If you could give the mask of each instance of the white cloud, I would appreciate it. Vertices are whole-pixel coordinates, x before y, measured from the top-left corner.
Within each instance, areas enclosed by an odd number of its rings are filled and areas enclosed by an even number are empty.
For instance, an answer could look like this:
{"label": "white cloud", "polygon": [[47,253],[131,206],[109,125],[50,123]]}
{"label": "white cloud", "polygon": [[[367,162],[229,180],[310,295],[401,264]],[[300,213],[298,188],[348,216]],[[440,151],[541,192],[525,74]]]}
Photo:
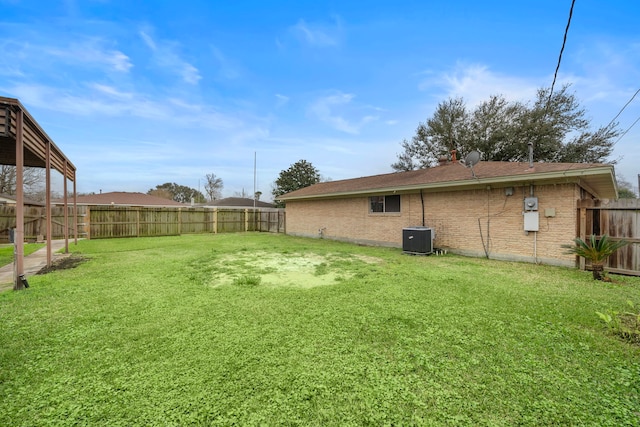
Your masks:
{"label": "white cloud", "polygon": [[182,64],[181,74],[185,82],[196,85],[201,78],[202,78],[200,74],[198,69],[192,65],[187,63]]}
{"label": "white cloud", "polygon": [[139,34],[143,41],[152,51],[156,51],[157,47],[153,39],[146,32],[141,30],[140,32],[139,30]]}
{"label": "white cloud", "polygon": [[240,72],[237,66],[232,63],[232,61],[227,58],[219,48],[212,46],[212,54],[214,58],[217,62],[219,67],[219,74],[226,79],[230,79],[230,80],[238,78],[240,76]]}
{"label": "white cloud", "polygon": [[78,64],[104,66],[105,65],[111,69],[120,72],[128,72],[133,66],[128,56],[119,50],[109,49],[104,47],[105,42],[100,39],[89,39],[82,42],[71,44],[62,48],[56,47],[42,47],[37,50],[39,56],[43,54],[59,58],[65,62],[72,64]]}
{"label": "white cloud", "polygon": [[333,128],[340,131],[351,134],[358,134],[365,124],[378,120],[379,116],[365,115],[352,120],[344,117],[346,115],[360,115],[359,111],[364,108],[367,109],[372,109],[372,107],[361,107],[356,105],[352,105],[352,100],[356,97],[352,94],[337,92],[337,93],[319,98],[312,103],[309,108],[310,113]]}
{"label": "white cloud", "polygon": [[488,66],[476,64],[468,65],[459,63],[452,70],[438,74],[427,72],[429,76],[421,81],[419,85],[419,90],[429,90],[435,87],[440,89],[444,92],[438,96],[446,97],[461,97],[471,106],[477,105],[486,100],[492,95],[501,95],[510,100],[527,101],[533,99],[539,85],[531,79],[504,75],[491,71]]}
{"label": "white cloud", "polygon": [[275,94],[276,100],[277,98],[276,107],[281,107],[285,105],[289,102],[290,98],[284,95],[280,94]]}
{"label": "white cloud", "polygon": [[123,92],[111,86],[106,85],[102,84],[94,83],[88,86],[100,92],[113,97],[121,99],[132,99],[134,94],[127,92]]}
{"label": "white cloud", "polygon": [[325,47],[335,46],[339,45],[342,33],[342,27],[340,19],[336,18],[334,23],[330,24],[312,23],[307,22],[301,18],[294,26],[290,27],[290,31],[299,39],[312,46]]}
{"label": "white cloud", "polygon": [[120,71],[126,72],[133,66],[130,61],[129,57],[121,52],[117,51],[111,51],[107,52],[106,61],[107,63],[112,65],[115,70]]}
{"label": "white cloud", "polygon": [[167,71],[173,74],[180,76],[184,82],[191,84],[196,85],[202,77],[198,68],[181,58],[177,51],[178,47],[177,43],[161,41],[159,42],[153,39],[148,30],[140,30],[139,34],[144,43],[153,53],[153,57],[158,66]]}
{"label": "white cloud", "polygon": [[[179,126],[218,130],[239,129],[243,127],[244,121],[240,118],[232,115],[221,113],[215,106],[195,104],[172,97],[169,103],[162,99],[156,99],[140,94],[121,91],[114,87],[102,84],[94,83],[84,86],[95,90],[91,92],[84,91],[79,95],[53,87],[35,84],[18,84],[4,89],[18,98],[26,105],[83,117],[104,115],[114,117],[131,117],[154,120]],[[50,102],[53,98],[57,102]]]}
{"label": "white cloud", "polygon": [[609,41],[599,40],[588,46],[579,49],[572,58],[579,68],[574,72],[580,74],[571,76],[571,81],[575,83],[574,87],[584,94],[583,99],[588,102],[609,103],[621,106],[638,87],[638,81],[640,81],[640,43],[618,41],[614,43]]}
{"label": "white cloud", "polygon": [[344,118],[334,113],[333,111],[336,106],[341,106],[350,103],[354,96],[350,94],[339,93],[339,94],[327,96],[317,99],[310,107],[310,111],[318,118],[332,127],[336,129],[347,133],[356,134],[358,133],[358,127],[350,123]]}
{"label": "white cloud", "polygon": [[[43,44],[13,40],[8,40],[1,44],[6,55],[7,64],[22,63],[29,63],[30,67],[25,69],[27,73],[40,69],[55,68],[59,69],[70,65],[83,68],[106,68],[106,71],[115,71],[121,73],[127,73],[133,66],[130,58],[120,50],[109,47],[110,42],[98,37],[94,37],[59,45]],[[26,73],[19,70],[14,70],[13,74],[23,77]]]}

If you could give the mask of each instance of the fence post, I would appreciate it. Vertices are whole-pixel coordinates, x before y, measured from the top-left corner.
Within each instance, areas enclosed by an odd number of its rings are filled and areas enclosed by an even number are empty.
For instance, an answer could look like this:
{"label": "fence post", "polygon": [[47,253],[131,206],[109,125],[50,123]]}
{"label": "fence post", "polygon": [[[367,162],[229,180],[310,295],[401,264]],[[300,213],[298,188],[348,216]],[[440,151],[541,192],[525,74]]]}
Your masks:
{"label": "fence post", "polygon": [[[579,209],[579,236],[584,242],[586,238],[586,226],[587,210],[584,206]],[[586,265],[585,258],[579,256],[579,266],[580,270],[585,270]]]}
{"label": "fence post", "polygon": [[91,240],[91,210],[89,205],[86,206],[85,218],[84,223],[85,221],[85,228],[86,236],[87,240]]}

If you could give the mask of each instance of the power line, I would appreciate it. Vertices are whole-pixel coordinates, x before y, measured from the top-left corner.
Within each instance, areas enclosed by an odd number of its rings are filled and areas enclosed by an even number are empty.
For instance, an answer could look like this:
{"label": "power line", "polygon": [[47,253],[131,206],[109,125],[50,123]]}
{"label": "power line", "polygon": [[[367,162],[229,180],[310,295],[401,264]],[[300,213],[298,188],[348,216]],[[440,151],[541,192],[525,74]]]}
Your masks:
{"label": "power line", "polygon": [[621,134],[621,136],[615,141],[614,145],[618,143],[617,142],[621,140],[632,127],[640,121],[640,116]]}
{"label": "power line", "polygon": [[639,88],[629,100],[621,109],[617,114],[610,122],[607,126],[608,127],[615,121],[626,108],[633,100],[640,91],[640,89]]}
{"label": "power line", "polygon": [[568,21],[566,26],[562,44],[558,59],[557,65],[555,71],[554,76],[549,95],[547,105],[547,110],[551,100],[558,73],[561,63],[563,53],[565,46],[570,25],[572,17],[573,10],[575,2],[575,0],[572,0],[572,2],[569,14]]}
{"label": "power line", "polygon": [[[559,55],[558,60],[548,98],[546,106],[544,113],[543,120],[545,115],[546,116],[549,110],[553,93],[554,87],[556,82],[559,69],[561,64],[563,52],[565,47],[568,33],[572,17],[575,0],[572,0],[568,19],[563,38],[561,49]],[[556,159],[560,153],[558,150],[551,161],[556,161]]]}

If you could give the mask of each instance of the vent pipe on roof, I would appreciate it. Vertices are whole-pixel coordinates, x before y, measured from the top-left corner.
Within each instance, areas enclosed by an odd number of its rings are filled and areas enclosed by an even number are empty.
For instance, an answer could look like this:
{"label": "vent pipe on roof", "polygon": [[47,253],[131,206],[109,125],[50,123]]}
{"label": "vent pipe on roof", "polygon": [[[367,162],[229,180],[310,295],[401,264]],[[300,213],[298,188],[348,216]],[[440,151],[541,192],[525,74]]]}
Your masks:
{"label": "vent pipe on roof", "polygon": [[533,152],[533,143],[531,142],[528,143],[529,153],[529,168],[533,168],[534,167]]}

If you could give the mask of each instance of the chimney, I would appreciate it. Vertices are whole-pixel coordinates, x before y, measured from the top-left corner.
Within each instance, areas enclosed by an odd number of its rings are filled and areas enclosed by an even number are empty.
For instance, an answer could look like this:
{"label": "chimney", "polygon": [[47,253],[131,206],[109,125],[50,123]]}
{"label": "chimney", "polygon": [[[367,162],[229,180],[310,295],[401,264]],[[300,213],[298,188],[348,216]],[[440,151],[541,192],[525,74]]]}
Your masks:
{"label": "chimney", "polygon": [[533,168],[534,167],[533,152],[533,143],[531,142],[528,143],[529,153],[529,168]]}
{"label": "chimney", "polygon": [[451,150],[451,160],[453,163],[457,162],[457,160],[456,156],[457,150],[453,149],[455,150]]}

